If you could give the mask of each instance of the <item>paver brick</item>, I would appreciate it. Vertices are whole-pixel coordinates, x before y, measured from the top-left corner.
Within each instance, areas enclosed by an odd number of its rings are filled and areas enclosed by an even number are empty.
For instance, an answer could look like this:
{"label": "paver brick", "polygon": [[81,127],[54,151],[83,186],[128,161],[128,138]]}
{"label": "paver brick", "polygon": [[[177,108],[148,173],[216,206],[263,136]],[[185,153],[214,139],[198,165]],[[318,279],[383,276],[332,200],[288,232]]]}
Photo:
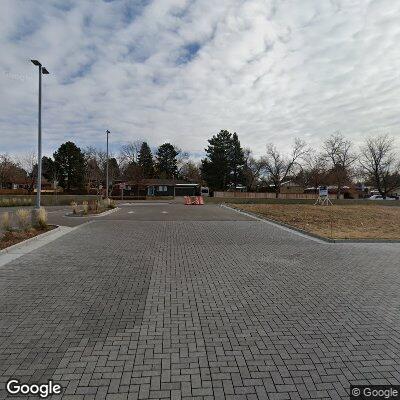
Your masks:
{"label": "paver brick", "polygon": [[[64,399],[146,399],[150,398],[195,399],[347,399],[350,383],[400,384],[400,297],[399,244],[322,244],[258,221],[236,221],[232,212],[230,222],[225,212],[221,221],[215,221],[215,209],[212,220],[138,221],[118,219],[118,213],[81,227],[76,231],[2,267],[0,271],[0,377],[2,386],[12,376],[28,381],[54,379],[62,384]],[[8,397],[2,387],[0,398]]]}

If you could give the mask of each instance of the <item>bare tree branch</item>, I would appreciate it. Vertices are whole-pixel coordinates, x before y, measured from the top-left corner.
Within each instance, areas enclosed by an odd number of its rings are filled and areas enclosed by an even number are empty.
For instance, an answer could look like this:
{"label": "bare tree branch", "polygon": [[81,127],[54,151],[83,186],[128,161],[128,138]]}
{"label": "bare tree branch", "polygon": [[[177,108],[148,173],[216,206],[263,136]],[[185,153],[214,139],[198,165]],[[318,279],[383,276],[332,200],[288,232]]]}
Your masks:
{"label": "bare tree branch", "polygon": [[360,154],[359,165],[366,179],[372,182],[381,195],[385,198],[392,191],[398,187],[400,187],[400,162],[396,155],[394,143],[394,139],[387,135],[380,135],[382,136],[373,137],[366,139],[364,146],[361,147]]}
{"label": "bare tree branch", "polygon": [[141,146],[143,141],[137,140],[136,141],[132,141],[121,147],[119,158],[120,160],[120,164],[135,164],[138,162],[138,158],[140,151]]}
{"label": "bare tree branch", "polygon": [[300,161],[309,153],[305,142],[298,138],[296,138],[293,145],[290,155],[286,157],[272,144],[267,145],[267,153],[265,159],[265,169],[269,179],[274,186],[276,195],[277,198],[279,195],[282,183],[291,175],[295,173],[296,168],[301,165]]}
{"label": "bare tree branch", "polygon": [[350,182],[354,171],[353,166],[357,158],[352,149],[353,146],[351,141],[347,140],[338,132],[336,132],[325,141],[323,147],[324,154],[330,166],[330,173],[337,187],[337,198],[339,198],[344,184]]}

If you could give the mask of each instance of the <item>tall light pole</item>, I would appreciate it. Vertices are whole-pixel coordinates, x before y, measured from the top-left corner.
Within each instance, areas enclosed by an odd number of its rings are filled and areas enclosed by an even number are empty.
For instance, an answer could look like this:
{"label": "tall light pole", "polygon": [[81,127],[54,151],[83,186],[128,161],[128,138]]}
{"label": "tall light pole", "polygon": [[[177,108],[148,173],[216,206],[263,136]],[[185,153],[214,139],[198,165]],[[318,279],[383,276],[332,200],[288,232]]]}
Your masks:
{"label": "tall light pole", "polygon": [[42,74],[49,74],[46,68],[42,66],[42,64],[37,60],[30,60],[34,65],[38,67],[39,77],[39,83],[38,106],[38,157],[37,180],[37,186],[36,201],[35,208],[40,210],[41,202],[41,188],[42,166],[42,144],[41,121],[41,107],[42,97]]}
{"label": "tall light pole", "polygon": [[108,199],[109,187],[109,137],[110,131],[108,130],[106,130],[107,141],[106,150],[107,155],[106,156],[106,199]]}

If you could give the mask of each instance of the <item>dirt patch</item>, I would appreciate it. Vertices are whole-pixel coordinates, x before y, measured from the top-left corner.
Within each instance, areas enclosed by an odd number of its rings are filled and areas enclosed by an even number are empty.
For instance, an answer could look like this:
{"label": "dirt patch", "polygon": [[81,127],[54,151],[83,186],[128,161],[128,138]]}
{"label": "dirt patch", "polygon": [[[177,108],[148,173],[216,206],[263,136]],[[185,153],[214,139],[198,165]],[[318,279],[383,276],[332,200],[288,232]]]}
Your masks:
{"label": "dirt patch", "polygon": [[5,232],[0,238],[0,250],[4,249],[11,246],[23,241],[39,235],[55,228],[55,226],[49,226],[45,229],[31,229],[28,231],[17,231]]}
{"label": "dirt patch", "polygon": [[400,240],[400,208],[375,205],[349,205],[319,206],[299,204],[235,204],[235,208],[256,213],[266,217],[327,238],[338,239],[381,239]]}

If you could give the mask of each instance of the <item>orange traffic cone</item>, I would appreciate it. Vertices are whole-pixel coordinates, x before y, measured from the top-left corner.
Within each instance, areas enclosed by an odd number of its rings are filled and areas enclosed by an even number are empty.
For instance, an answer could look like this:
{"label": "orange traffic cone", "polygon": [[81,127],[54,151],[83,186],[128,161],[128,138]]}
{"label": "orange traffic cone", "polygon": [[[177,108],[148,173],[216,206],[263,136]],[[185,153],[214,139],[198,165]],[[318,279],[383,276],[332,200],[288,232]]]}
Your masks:
{"label": "orange traffic cone", "polygon": [[188,196],[184,196],[184,204],[186,205],[190,205],[191,203],[190,198]]}
{"label": "orange traffic cone", "polygon": [[199,203],[200,205],[204,205],[204,200],[203,196],[199,196]]}

